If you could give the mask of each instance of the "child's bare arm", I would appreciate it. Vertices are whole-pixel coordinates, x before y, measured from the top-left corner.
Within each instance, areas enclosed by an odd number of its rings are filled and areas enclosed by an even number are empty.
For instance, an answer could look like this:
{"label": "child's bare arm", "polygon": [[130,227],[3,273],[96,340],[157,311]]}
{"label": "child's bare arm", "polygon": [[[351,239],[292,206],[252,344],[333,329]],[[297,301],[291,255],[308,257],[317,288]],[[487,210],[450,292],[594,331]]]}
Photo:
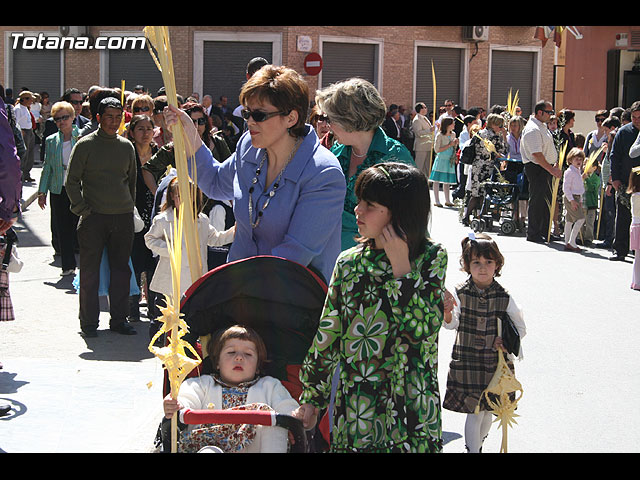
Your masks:
{"label": "child's bare arm", "polygon": [[457,303],[453,295],[448,289],[444,291],[443,299],[444,321],[449,324],[452,320],[452,312],[454,307]]}

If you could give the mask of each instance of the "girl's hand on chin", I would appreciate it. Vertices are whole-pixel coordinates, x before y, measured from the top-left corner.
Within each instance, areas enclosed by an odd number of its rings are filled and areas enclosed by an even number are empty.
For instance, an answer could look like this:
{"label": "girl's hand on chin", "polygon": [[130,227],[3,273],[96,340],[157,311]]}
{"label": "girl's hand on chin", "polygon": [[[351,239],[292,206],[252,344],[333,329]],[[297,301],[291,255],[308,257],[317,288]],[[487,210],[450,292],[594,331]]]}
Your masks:
{"label": "girl's hand on chin", "polygon": [[399,235],[391,224],[387,224],[382,230],[381,234],[376,239],[376,247],[384,249],[391,263],[395,278],[405,275],[411,271],[411,267],[409,259],[409,247],[404,237]]}

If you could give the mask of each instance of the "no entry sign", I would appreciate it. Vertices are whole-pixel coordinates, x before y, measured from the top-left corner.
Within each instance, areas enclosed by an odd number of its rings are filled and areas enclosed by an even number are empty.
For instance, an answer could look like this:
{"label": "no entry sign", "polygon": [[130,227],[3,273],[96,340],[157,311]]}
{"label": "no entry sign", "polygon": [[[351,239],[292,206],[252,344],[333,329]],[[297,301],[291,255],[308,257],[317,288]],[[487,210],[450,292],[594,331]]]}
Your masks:
{"label": "no entry sign", "polygon": [[314,52],[307,55],[304,60],[304,66],[305,72],[309,75],[318,75],[322,69],[322,58],[319,54]]}

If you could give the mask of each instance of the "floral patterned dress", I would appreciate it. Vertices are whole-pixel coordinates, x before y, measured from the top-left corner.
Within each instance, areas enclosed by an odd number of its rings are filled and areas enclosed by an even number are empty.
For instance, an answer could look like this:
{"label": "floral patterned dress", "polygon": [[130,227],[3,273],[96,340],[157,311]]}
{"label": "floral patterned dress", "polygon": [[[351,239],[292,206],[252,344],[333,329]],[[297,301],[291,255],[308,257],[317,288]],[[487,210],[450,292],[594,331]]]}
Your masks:
{"label": "floral patterned dress", "polygon": [[331,452],[438,452],[442,449],[441,408],[437,377],[438,335],[443,320],[442,307],[447,260],[446,249],[428,240],[424,251],[412,264],[412,271],[403,277],[394,278],[391,265],[384,251],[358,246],[342,252],[334,270],[318,332],[302,367],[300,377],[304,387],[299,403],[308,403],[323,409],[329,404],[332,379],[336,368],[340,368],[340,380],[336,392]]}
{"label": "floral patterned dress", "polygon": [[[486,147],[482,140],[474,138],[473,141],[476,147],[476,155],[472,165],[471,174],[471,186],[470,190],[473,197],[484,197],[485,193],[483,183],[490,181],[495,171],[496,163],[496,155],[492,154]],[[506,141],[501,134],[494,132],[491,128],[486,128],[478,132],[478,136],[490,142],[494,145],[499,157],[505,157],[508,151]]]}

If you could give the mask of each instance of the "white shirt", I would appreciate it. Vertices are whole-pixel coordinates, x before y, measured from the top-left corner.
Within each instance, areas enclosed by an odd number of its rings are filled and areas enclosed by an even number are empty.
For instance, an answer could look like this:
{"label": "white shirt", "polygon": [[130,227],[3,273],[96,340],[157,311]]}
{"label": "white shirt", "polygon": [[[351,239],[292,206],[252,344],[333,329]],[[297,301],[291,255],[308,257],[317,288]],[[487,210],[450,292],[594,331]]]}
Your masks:
{"label": "white shirt", "polygon": [[65,171],[64,176],[64,182],[66,183],[68,169],[68,165],[72,149],[72,144],[71,140],[67,141],[64,141],[62,147],[62,157],[63,167]]}
{"label": "white shirt", "polygon": [[570,165],[566,170],[564,174],[563,183],[563,192],[565,196],[569,199],[573,199],[574,195],[582,196],[585,191],[584,183],[581,172],[573,165]]}
{"label": "white shirt", "polygon": [[546,124],[543,123],[536,119],[534,115],[531,115],[523,131],[521,138],[521,154],[523,163],[535,163],[533,153],[541,153],[549,164],[553,165],[558,161],[557,151],[554,144],[553,137]]}
{"label": "white shirt", "polygon": [[25,130],[32,130],[32,121],[30,111],[27,107],[21,104],[17,104],[14,108],[15,118],[16,118],[16,122],[20,129]]}

